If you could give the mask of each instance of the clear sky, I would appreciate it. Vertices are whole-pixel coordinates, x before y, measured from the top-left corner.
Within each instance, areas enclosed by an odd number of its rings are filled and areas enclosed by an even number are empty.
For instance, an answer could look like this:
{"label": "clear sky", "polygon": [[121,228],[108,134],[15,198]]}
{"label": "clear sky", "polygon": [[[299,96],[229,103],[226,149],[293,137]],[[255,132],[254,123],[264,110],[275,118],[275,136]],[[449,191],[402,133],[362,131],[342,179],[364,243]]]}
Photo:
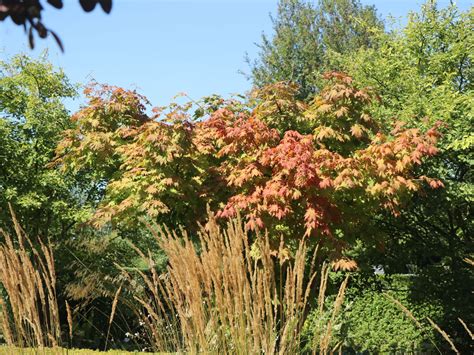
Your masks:
{"label": "clear sky", "polygon": [[[21,28],[12,24],[10,20],[0,23],[0,59],[5,59],[17,53],[24,52],[37,57],[45,48],[49,48],[49,58],[55,65],[63,68],[72,81],[84,83],[93,78],[98,81],[135,89],[149,98],[153,105],[165,105],[177,92],[186,92],[194,99],[214,93],[227,95],[248,90],[251,85],[238,70],[249,71],[244,59],[246,51],[254,59],[259,51],[254,42],[259,42],[263,31],[268,34],[272,34],[269,14],[276,11],[277,0],[114,0],[111,15],[105,15],[99,7],[87,15],[80,8],[77,0],[64,0],[64,9],[59,11],[46,4],[44,14],[44,22],[61,37],[66,51],[62,54],[51,37],[46,40],[36,39],[37,47],[32,51],[28,48],[27,39]],[[390,14],[396,17],[403,17],[411,10],[418,10],[422,0],[361,0],[365,4],[373,4],[384,17]],[[457,0],[459,8],[466,9],[473,4],[471,0]],[[440,6],[448,4],[449,0],[440,0]],[[73,110],[80,103],[68,104]]]}

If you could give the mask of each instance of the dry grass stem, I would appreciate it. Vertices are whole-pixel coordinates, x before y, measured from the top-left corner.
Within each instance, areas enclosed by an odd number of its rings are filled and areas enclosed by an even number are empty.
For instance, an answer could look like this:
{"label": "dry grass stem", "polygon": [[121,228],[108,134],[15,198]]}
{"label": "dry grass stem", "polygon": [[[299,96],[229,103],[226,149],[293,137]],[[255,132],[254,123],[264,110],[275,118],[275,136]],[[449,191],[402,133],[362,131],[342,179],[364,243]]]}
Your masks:
{"label": "dry grass stem", "polygon": [[54,259],[51,247],[46,245],[38,238],[36,247],[22,230],[10,206],[15,233],[15,239],[1,229],[0,233],[5,240],[0,245],[0,283],[4,286],[7,297],[3,299],[0,295],[0,314],[2,330],[9,345],[44,347],[49,346],[55,347],[60,345],[61,336],[56,291],[56,275],[54,265]]}
{"label": "dry grass stem", "polygon": [[[324,335],[320,340],[319,349],[318,349],[320,354],[327,354],[329,351],[330,343],[332,335],[332,328],[336,319],[336,318],[339,313],[341,308],[344,301],[344,297],[347,286],[349,279],[349,275],[347,275],[340,287],[337,295],[333,305],[333,310],[329,321],[326,326],[326,331]],[[327,284],[327,279],[328,275],[326,272],[324,284]],[[324,301],[324,296],[320,294],[320,298]],[[320,312],[322,312],[322,308],[320,306]],[[337,350],[337,344],[335,348]],[[333,353],[333,351],[330,352]]]}
{"label": "dry grass stem", "polygon": [[[168,272],[164,275],[157,275],[155,264],[150,255],[137,250],[138,254],[148,262],[149,272],[136,271],[142,280],[146,290],[140,295],[136,293],[135,298],[140,306],[136,311],[147,329],[156,350],[167,351],[236,353],[245,354],[251,353],[280,354],[296,353],[300,345],[300,335],[307,311],[309,295],[316,273],[305,273],[308,249],[303,241],[290,260],[282,245],[277,254],[272,251],[268,236],[256,238],[252,244],[239,218],[228,223],[224,230],[220,229],[214,218],[210,216],[209,222],[199,233],[199,249],[185,232],[177,233],[164,228],[151,228],[159,245],[168,257]],[[131,272],[122,268],[130,282],[134,282]]]}
{"label": "dry grass stem", "polygon": [[70,342],[72,341],[73,329],[73,321],[72,312],[69,304],[66,300],[65,304],[66,304],[67,322],[68,322],[69,338]]}
{"label": "dry grass stem", "polygon": [[474,340],[474,336],[470,329],[469,328],[464,321],[460,318],[458,318],[459,322],[462,324],[466,331],[468,333],[472,340]]}
{"label": "dry grass stem", "polygon": [[428,322],[430,323],[433,328],[439,332],[442,336],[450,345],[452,349],[456,354],[460,354],[460,353],[455,346],[453,342],[447,333],[440,328],[437,324],[428,317],[427,318]]}
{"label": "dry grass stem", "polygon": [[418,328],[422,329],[422,326],[420,322],[414,317],[413,313],[409,311],[406,307],[397,300],[388,294],[386,293],[384,293],[382,294],[392,302],[398,306],[409,318],[416,324]]}

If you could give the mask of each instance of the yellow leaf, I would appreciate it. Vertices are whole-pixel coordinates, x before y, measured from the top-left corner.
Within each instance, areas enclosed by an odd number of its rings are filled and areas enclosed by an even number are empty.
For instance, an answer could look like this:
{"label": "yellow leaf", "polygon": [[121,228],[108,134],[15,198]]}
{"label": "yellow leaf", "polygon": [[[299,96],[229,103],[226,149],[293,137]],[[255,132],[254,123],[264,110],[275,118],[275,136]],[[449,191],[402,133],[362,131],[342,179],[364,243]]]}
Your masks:
{"label": "yellow leaf", "polygon": [[363,135],[363,131],[361,126],[357,124],[356,124],[351,127],[351,131],[350,129],[352,135],[357,138],[361,138]]}

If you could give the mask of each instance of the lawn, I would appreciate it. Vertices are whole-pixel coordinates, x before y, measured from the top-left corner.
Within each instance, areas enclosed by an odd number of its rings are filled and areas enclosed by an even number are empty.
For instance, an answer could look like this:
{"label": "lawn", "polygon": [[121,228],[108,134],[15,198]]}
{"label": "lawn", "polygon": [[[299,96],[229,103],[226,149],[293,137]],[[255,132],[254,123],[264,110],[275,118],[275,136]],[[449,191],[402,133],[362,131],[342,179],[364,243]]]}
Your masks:
{"label": "lawn", "polygon": [[25,355],[60,355],[64,354],[71,355],[77,355],[100,354],[118,355],[125,354],[145,354],[142,352],[130,352],[122,350],[110,350],[105,352],[86,349],[76,349],[54,348],[45,348],[41,349],[35,348],[22,348],[12,347],[0,346],[0,355],[14,355],[18,354]]}

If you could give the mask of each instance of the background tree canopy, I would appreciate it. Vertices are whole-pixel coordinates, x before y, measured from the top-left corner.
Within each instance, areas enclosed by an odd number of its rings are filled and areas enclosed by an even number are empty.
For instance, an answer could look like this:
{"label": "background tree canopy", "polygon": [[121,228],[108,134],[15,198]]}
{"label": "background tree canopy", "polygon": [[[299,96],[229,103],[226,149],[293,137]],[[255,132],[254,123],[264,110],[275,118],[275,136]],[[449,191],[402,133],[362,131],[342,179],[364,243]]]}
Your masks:
{"label": "background tree canopy", "polygon": [[22,219],[27,232],[37,235],[64,235],[74,219],[74,181],[55,171],[46,168],[46,164],[53,158],[55,148],[63,130],[70,126],[70,116],[63,103],[62,99],[76,97],[76,87],[70,83],[63,72],[54,70],[45,60],[34,61],[25,56],[17,56],[10,62],[0,62],[0,113],[0,140],[2,149],[0,155],[0,200],[1,226],[5,229],[9,221],[7,202],[13,203]]}
{"label": "background tree canopy", "polygon": [[246,57],[251,69],[250,77],[254,85],[260,86],[279,81],[289,81],[297,83],[300,87],[299,92],[300,98],[309,98],[322,88],[321,74],[327,71],[342,69],[332,58],[337,55],[350,54],[361,48],[371,48],[377,46],[377,42],[373,32],[383,31],[384,26],[382,21],[377,14],[375,7],[362,5],[359,0],[319,0],[315,3],[307,1],[295,0],[279,1],[277,14],[273,21],[274,32],[272,36],[263,35],[259,47],[261,51],[259,56],[256,60]]}

